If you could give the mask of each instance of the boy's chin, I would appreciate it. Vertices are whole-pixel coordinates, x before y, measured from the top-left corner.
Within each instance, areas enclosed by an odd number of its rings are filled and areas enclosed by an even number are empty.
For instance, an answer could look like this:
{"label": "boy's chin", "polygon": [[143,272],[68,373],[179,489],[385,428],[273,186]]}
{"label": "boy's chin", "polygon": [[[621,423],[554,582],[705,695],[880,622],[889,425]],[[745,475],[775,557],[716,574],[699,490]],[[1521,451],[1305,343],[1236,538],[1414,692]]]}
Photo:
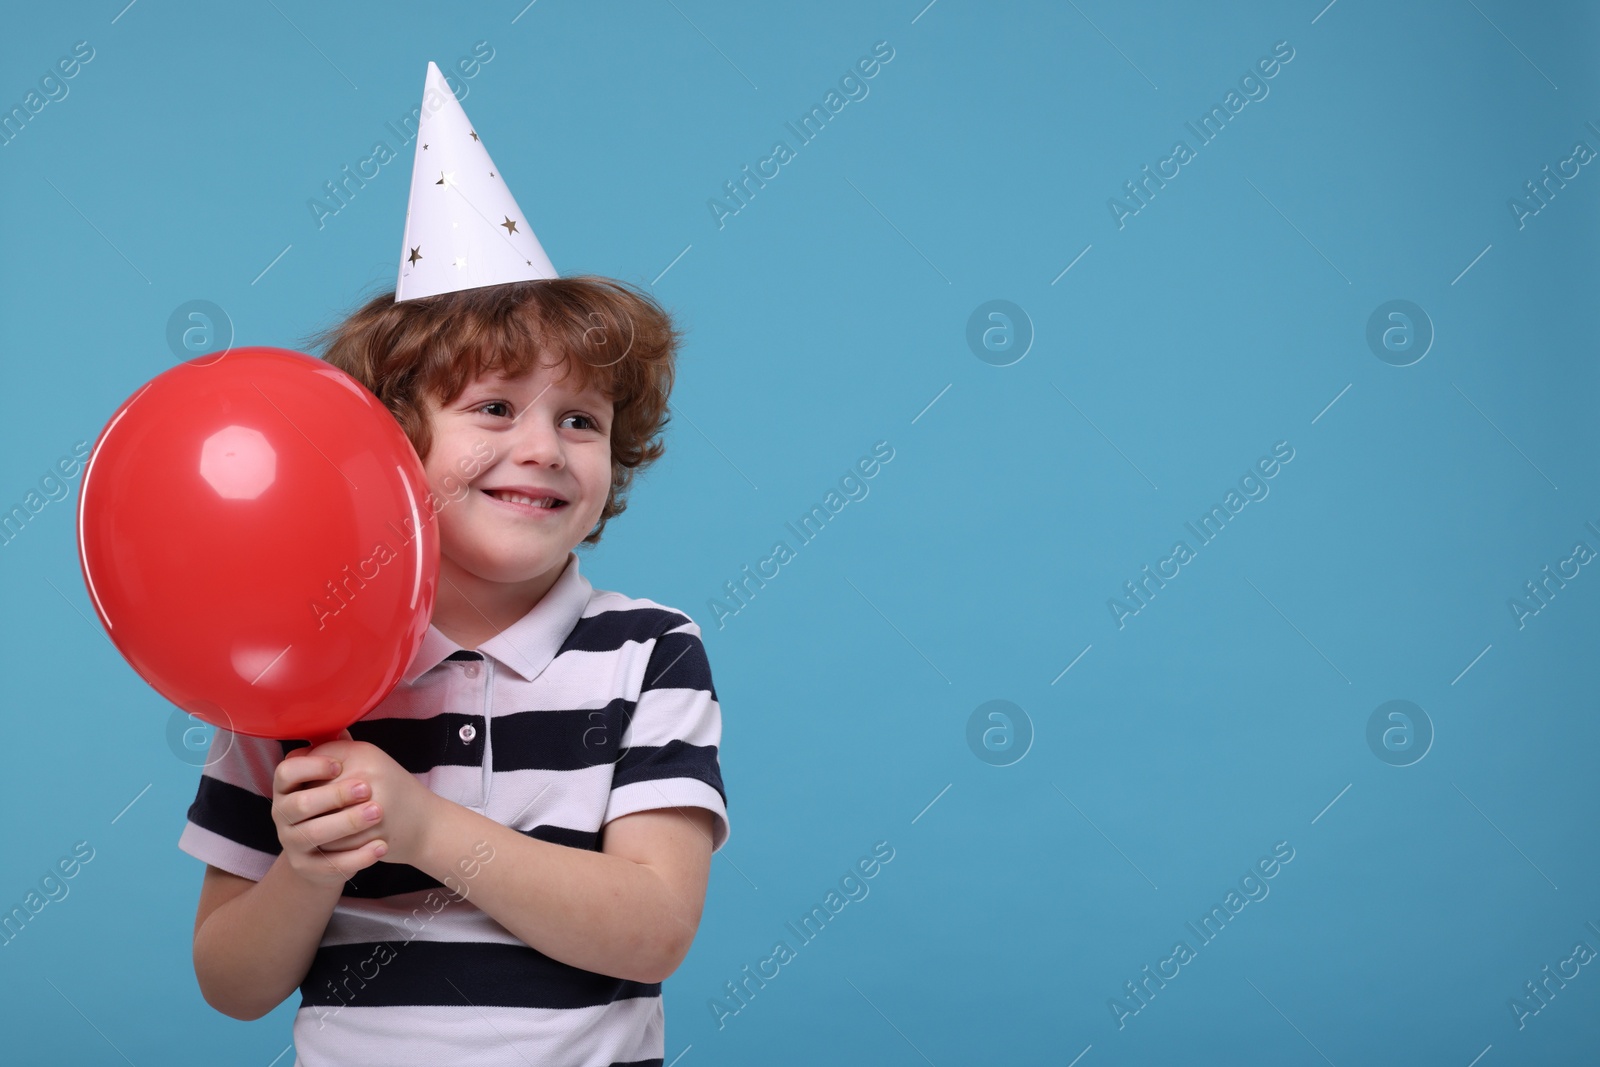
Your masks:
{"label": "boy's chin", "polygon": [[465,558],[446,554],[444,558],[453,570],[464,573],[482,581],[511,586],[529,583],[564,565],[571,549],[552,544],[548,550],[535,554],[524,551],[510,551],[503,553],[479,553]]}

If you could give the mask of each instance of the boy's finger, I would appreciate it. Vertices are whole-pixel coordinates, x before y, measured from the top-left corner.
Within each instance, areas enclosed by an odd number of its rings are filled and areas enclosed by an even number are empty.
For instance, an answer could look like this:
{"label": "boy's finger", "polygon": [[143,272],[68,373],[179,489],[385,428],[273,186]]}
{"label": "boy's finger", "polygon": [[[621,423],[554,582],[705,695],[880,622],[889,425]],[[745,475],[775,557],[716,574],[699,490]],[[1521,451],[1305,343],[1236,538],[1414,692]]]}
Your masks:
{"label": "boy's finger", "polygon": [[363,830],[324,842],[320,847],[327,853],[352,851],[384,835],[386,829],[380,821],[379,823],[370,824]]}
{"label": "boy's finger", "polygon": [[292,750],[291,755],[310,755],[321,758],[339,759],[348,752],[345,742],[352,742],[353,738],[348,735],[348,731],[344,731],[339,735],[324,741],[313,747]]}
{"label": "boy's finger", "polygon": [[336,809],[307,819],[295,825],[305,834],[307,840],[326,849],[330,844],[361,835],[377,828],[381,823],[381,806],[378,818],[368,818],[363,811],[366,807],[371,806],[370,802],[360,802],[341,809]]}
{"label": "boy's finger", "polygon": [[325,756],[308,756],[304,754],[308,750],[300,749],[283,759],[274,770],[274,784],[278,791],[286,793],[308,782],[334,779],[343,768],[340,760]]}
{"label": "boy's finger", "polygon": [[371,802],[370,785],[353,779],[331,779],[309,783],[300,788],[284,791],[281,810],[288,822],[302,824],[319,816],[340,811],[354,805],[362,805]]}

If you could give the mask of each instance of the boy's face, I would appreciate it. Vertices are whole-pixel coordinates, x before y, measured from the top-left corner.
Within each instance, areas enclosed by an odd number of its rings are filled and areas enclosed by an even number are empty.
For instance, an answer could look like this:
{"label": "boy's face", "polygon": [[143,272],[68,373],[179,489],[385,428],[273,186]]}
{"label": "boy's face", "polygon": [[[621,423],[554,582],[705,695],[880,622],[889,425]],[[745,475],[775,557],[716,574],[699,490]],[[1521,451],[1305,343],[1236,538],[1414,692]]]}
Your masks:
{"label": "boy's face", "polygon": [[[448,406],[429,396],[425,402],[432,425],[432,443],[424,466],[431,489],[447,502],[438,515],[444,572],[475,585],[482,583],[527,584],[541,595],[565,566],[568,553],[595,528],[612,484],[610,437],[614,405],[597,390],[578,392],[576,375],[556,384],[562,368],[541,365],[516,380],[492,373],[473,382]],[[506,500],[492,490],[518,492],[537,501],[534,506]],[[479,472],[462,492],[461,472]],[[554,507],[541,506],[547,496],[560,499]]]}

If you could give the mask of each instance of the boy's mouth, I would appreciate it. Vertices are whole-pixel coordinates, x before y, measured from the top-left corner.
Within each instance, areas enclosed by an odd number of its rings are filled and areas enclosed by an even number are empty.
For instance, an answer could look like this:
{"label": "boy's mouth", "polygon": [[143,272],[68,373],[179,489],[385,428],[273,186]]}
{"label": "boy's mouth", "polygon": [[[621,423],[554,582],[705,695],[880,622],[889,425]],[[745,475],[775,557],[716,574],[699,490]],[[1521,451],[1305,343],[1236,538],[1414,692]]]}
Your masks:
{"label": "boy's mouth", "polygon": [[485,489],[481,491],[493,499],[525,511],[550,512],[566,506],[568,502],[561,498],[550,495],[535,495],[511,490]]}

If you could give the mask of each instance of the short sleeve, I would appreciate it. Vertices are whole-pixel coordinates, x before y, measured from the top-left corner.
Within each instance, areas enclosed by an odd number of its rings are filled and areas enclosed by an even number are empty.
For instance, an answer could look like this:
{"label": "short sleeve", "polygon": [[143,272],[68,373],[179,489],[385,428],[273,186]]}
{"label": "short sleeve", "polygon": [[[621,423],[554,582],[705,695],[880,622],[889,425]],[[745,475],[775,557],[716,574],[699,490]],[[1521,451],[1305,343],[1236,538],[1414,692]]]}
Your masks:
{"label": "short sleeve", "polygon": [[237,734],[219,727],[216,731],[177,847],[209,864],[256,882],[262,879],[282,849],[271,814],[272,782],[275,768],[285,755],[283,742]]}
{"label": "short sleeve", "polygon": [[730,833],[725,793],[718,758],[721,735],[720,709],[698,626],[686,616],[676,615],[677,625],[656,638],[641,682],[640,692],[622,739],[604,822],[635,812],[666,807],[691,806],[708,809],[716,816],[712,835],[713,853],[724,845]]}

